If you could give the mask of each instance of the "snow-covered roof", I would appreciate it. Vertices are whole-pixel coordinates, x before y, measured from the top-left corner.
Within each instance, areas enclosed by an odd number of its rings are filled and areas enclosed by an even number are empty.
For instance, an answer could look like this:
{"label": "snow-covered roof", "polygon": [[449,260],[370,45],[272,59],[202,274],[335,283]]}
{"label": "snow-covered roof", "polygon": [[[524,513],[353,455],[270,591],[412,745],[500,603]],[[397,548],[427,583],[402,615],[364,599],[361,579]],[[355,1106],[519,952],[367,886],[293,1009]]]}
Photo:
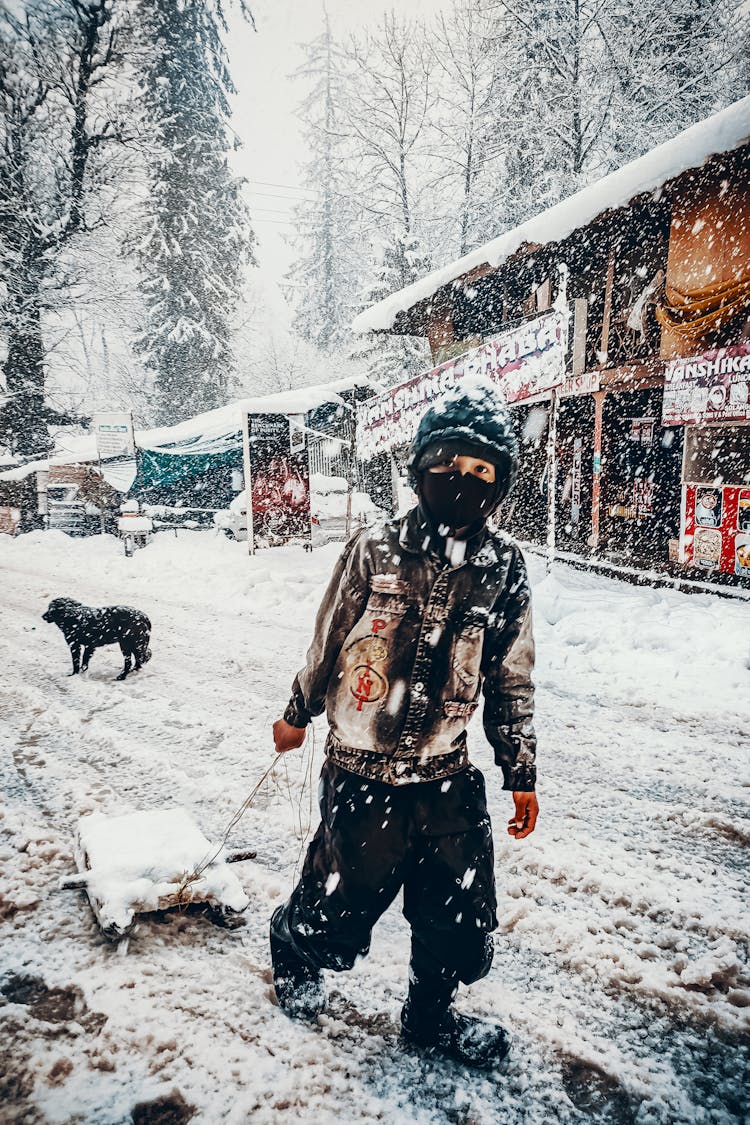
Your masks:
{"label": "snow-covered roof", "polygon": [[47,469],[49,464],[48,460],[37,460],[0,471],[0,481],[19,482],[25,479],[34,472]]}
{"label": "snow-covered roof", "polygon": [[358,333],[391,329],[397,316],[477,267],[486,264],[496,268],[525,243],[544,244],[563,239],[604,212],[627,205],[636,195],[658,189],[681,173],[701,165],[712,155],[733,150],[750,138],[750,95],[724,110],[685,130],[674,138],[495,239],[375,304],[355,318],[351,328]]}
{"label": "snow-covered roof", "polygon": [[239,432],[242,428],[242,419],[245,412],[256,413],[303,414],[327,403],[344,402],[340,394],[358,387],[373,387],[372,381],[366,375],[357,375],[323,384],[242,399],[220,408],[204,413],[172,426],[136,432],[136,444],[143,449],[157,449],[161,446],[190,441],[199,437],[209,439]]}
{"label": "snow-covered roof", "polygon": [[[243,412],[259,413],[304,414],[327,403],[341,403],[343,393],[358,387],[367,387],[377,392],[381,388],[365,375],[355,375],[327,383],[260,396],[248,397],[211,411],[203,413],[172,426],[136,431],[134,440],[139,448],[149,450],[202,439],[207,442],[241,432]],[[54,452],[49,458],[16,466],[0,473],[0,480],[22,480],[32,472],[52,466],[92,462],[99,460],[94,434],[63,431],[56,436]],[[124,476],[134,476],[133,461],[105,467],[104,475],[114,487],[125,491],[129,486]]]}

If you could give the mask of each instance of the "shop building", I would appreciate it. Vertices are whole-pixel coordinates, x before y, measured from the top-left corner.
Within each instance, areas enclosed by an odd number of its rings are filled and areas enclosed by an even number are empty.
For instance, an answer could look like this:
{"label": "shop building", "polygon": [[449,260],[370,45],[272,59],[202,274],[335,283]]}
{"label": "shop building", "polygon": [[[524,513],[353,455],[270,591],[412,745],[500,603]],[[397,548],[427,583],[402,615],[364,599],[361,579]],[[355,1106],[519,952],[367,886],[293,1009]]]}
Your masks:
{"label": "shop building", "polygon": [[[482,371],[504,389],[522,445],[521,479],[503,519],[520,538],[543,545],[553,536],[556,549],[625,566],[741,583],[750,580],[750,358],[750,98],[746,98],[552,208],[363,312],[354,323],[355,332],[379,331],[427,337],[436,367],[360,407],[358,438],[361,456],[390,455],[398,466],[413,429],[415,408],[470,372]],[[713,498],[704,489],[715,489],[718,525],[706,528],[705,504]]]}

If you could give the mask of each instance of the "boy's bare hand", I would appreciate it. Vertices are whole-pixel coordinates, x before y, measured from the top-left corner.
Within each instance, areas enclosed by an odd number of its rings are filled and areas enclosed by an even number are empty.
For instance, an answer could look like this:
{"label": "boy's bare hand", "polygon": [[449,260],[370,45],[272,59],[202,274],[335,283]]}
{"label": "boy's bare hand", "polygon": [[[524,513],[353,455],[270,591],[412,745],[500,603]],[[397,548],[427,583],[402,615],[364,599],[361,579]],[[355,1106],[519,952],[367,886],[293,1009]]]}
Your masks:
{"label": "boy's bare hand", "polygon": [[522,839],[533,832],[537,820],[539,809],[538,801],[535,792],[513,792],[515,807],[515,814],[510,820],[508,826],[508,833],[516,839]]}
{"label": "boy's bare hand", "polygon": [[288,723],[282,718],[277,720],[273,725],[273,734],[276,752],[279,753],[284,753],[301,746],[304,741],[306,733],[306,728],[301,728],[293,726]]}

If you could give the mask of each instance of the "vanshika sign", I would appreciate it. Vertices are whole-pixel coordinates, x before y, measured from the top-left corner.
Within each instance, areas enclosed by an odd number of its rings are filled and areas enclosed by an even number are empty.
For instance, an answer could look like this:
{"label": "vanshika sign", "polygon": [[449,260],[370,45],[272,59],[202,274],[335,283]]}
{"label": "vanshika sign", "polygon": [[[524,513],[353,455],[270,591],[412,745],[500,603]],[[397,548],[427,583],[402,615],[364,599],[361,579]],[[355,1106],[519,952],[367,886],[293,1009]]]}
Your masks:
{"label": "vanshika sign", "polygon": [[716,350],[698,357],[674,360],[666,367],[662,419],[662,425],[702,424],[715,422],[750,421],[750,343]]}
{"label": "vanshika sign", "polygon": [[464,375],[484,375],[497,384],[506,402],[513,403],[543,395],[562,385],[564,379],[567,324],[563,313],[551,312],[488,341],[464,355],[358,405],[357,412],[357,457],[365,459],[411,442],[423,412],[433,401],[452,388]]}

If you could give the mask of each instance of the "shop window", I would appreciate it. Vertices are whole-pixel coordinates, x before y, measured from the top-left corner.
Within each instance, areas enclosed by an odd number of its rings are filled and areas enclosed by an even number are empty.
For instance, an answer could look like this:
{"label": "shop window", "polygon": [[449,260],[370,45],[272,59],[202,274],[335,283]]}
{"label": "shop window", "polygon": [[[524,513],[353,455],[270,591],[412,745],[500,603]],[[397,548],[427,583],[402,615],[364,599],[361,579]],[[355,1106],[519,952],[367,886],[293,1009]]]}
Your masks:
{"label": "shop window", "polygon": [[750,482],[750,425],[734,425],[730,426],[714,426],[690,427],[686,428],[683,470],[683,480],[689,483],[738,485]]}

